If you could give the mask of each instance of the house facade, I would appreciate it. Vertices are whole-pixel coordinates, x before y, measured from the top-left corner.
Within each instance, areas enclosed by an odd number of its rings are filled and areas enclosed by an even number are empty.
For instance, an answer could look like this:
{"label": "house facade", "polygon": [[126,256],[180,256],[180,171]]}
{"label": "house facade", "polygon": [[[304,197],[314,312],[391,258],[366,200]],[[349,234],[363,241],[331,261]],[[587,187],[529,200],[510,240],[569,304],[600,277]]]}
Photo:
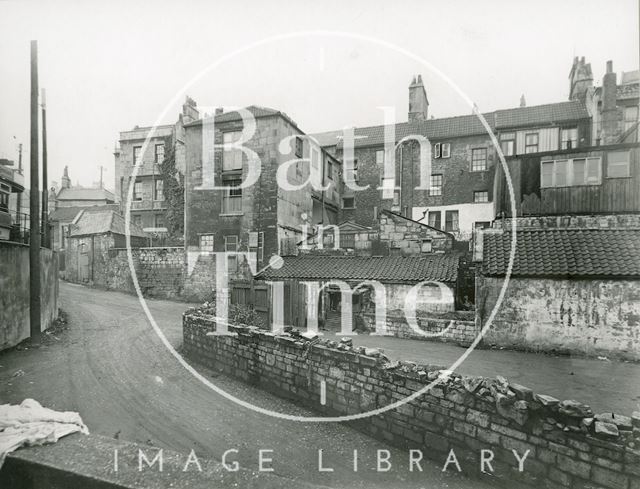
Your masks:
{"label": "house facade", "polygon": [[[409,87],[409,105],[408,122],[395,124],[395,181],[384,189],[385,137],[385,126],[354,128],[354,163],[358,184],[368,189],[350,193],[346,187],[343,197],[343,217],[368,227],[374,222],[377,209],[389,209],[454,234],[458,240],[470,240],[475,229],[488,227],[495,217],[493,186],[495,168],[500,165],[499,155],[478,115],[471,115],[436,119],[428,117],[429,104],[421,78],[417,76]],[[564,148],[587,147],[591,145],[592,132],[591,117],[585,101],[577,100],[529,107],[523,106],[483,114],[484,119],[496,136],[503,154],[509,156],[545,152]],[[413,135],[427,137],[431,144],[432,168],[429,182],[422,184],[427,189],[420,189],[420,146],[415,140],[405,139]],[[345,157],[341,131],[333,131],[314,135],[324,147],[341,159]]]}
{"label": "house facade", "polygon": [[[187,252],[198,255],[219,251],[256,253],[258,267],[264,266],[272,255],[285,253],[294,248],[315,223],[338,224],[340,217],[340,162],[313,143],[286,114],[272,109],[252,106],[245,109],[255,120],[255,133],[242,145],[260,157],[259,176],[254,184],[246,188],[239,187],[247,179],[249,170],[247,156],[239,149],[222,150],[222,144],[239,140],[242,134],[244,123],[240,112],[219,113],[207,121],[197,121],[186,125],[185,222],[185,245]],[[294,160],[302,160],[287,167],[286,176],[291,185],[298,188],[286,189],[277,183],[277,172],[285,163]],[[326,189],[319,191],[304,183],[315,176]],[[209,151],[203,148],[203,134],[220,147]],[[206,185],[206,181],[212,174],[221,189]],[[239,263],[231,257],[231,273],[237,272]]]}
{"label": "house facade", "polygon": [[[123,214],[125,211],[128,194],[132,186],[131,221],[149,232],[166,233],[166,221],[167,203],[164,192],[164,178],[160,168],[167,151],[172,150],[175,154],[175,164],[179,179],[183,177],[185,169],[184,125],[199,118],[199,113],[195,102],[188,96],[176,123],[151,127],[136,127],[129,131],[121,131],[118,145],[114,151],[115,163],[115,195]],[[137,164],[138,170],[134,180],[133,172]],[[146,140],[147,141],[146,152],[142,151]],[[153,129],[153,136],[149,137]]]}

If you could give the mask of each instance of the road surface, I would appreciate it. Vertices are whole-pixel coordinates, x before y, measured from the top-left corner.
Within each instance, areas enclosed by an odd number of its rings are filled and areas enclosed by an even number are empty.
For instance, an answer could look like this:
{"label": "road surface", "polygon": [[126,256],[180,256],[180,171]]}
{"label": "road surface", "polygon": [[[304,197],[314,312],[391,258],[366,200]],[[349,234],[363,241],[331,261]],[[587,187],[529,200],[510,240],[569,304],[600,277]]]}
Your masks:
{"label": "road surface", "polygon": [[[258,465],[258,449],[273,450],[273,466],[277,475],[322,485],[344,488],[484,488],[489,486],[441,470],[446,461],[423,463],[423,472],[408,472],[408,451],[391,448],[344,425],[335,423],[312,424],[280,420],[250,411],[214,393],[185,371],[165,349],[149,325],[137,298],[129,295],[92,289],[61,282],[60,287],[61,308],[68,314],[69,328],[56,340],[50,340],[40,349],[16,350],[0,353],[0,402],[18,403],[29,396],[54,409],[78,411],[92,432],[188,453],[193,448],[199,456],[220,460],[225,450],[238,449],[237,459],[242,467],[256,469]],[[223,377],[211,377],[216,384],[237,396],[269,409],[304,415],[314,414],[267,393]],[[160,326],[174,345],[181,343],[181,314],[187,305],[168,301],[147,301]],[[392,471],[376,472],[374,461],[377,449],[391,449]],[[318,472],[318,449],[324,449],[325,465],[333,468],[334,472]],[[353,471],[353,450],[358,450],[360,462],[357,473]],[[105,454],[105,463],[109,463],[111,454]]]}

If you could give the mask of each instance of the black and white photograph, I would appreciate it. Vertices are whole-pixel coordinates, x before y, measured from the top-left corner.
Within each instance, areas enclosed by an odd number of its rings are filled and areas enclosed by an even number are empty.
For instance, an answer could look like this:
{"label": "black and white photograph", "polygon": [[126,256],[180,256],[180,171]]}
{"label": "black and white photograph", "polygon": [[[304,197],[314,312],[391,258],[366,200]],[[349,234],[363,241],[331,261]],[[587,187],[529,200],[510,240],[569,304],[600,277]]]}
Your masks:
{"label": "black and white photograph", "polygon": [[0,1],[0,489],[640,489],[640,0],[356,0]]}

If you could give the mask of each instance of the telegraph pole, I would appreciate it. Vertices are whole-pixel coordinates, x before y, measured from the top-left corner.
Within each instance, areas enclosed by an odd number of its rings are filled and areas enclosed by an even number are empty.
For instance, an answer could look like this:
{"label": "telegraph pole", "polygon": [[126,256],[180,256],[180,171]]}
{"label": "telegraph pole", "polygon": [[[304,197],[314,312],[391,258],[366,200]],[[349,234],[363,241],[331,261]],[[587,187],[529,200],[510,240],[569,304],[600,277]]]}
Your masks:
{"label": "telegraph pole", "polygon": [[43,88],[41,92],[42,124],[42,206],[41,204],[42,211],[42,247],[49,247],[48,209],[48,193],[47,189],[48,185],[47,147],[46,118],[46,98],[45,89]]}
{"label": "telegraph pole", "polygon": [[39,343],[41,333],[40,302],[40,246],[41,242],[39,221],[40,215],[39,201],[40,193],[39,188],[38,113],[38,92],[37,41],[32,40],[30,48],[31,58],[30,122],[30,241],[30,330],[31,342]]}

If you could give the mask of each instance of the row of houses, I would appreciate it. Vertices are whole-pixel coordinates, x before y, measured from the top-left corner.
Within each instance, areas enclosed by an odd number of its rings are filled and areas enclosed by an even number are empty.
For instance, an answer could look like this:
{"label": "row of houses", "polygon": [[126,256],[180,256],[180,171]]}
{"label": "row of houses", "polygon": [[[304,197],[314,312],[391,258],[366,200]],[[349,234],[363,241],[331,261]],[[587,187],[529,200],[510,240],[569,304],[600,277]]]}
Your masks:
{"label": "row of houses", "polygon": [[[383,298],[372,281],[385,285],[384,300],[388,310],[402,309],[409,296],[422,315],[445,315],[461,309],[475,309],[476,328],[494,321],[484,338],[493,344],[531,348],[626,352],[640,356],[638,281],[638,239],[640,231],[638,112],[640,77],[637,71],[622,74],[619,80],[610,61],[600,85],[595,87],[591,66],[582,58],[575,58],[569,73],[569,100],[540,106],[521,106],[482,114],[497,140],[509,171],[508,180],[491,137],[476,114],[434,119],[430,114],[427,92],[420,75],[410,83],[407,121],[394,125],[395,179],[385,182],[385,141],[390,131],[385,125],[354,128],[354,155],[345,148],[343,130],[307,135],[291,117],[279,110],[253,105],[242,110],[201,115],[194,100],[187,99],[175,125],[161,126],[150,139],[150,127],[122,132],[116,154],[116,201],[124,213],[127,194],[132,190],[131,219],[138,229],[167,233],[168,204],[162,191],[168,182],[160,167],[166,151],[173,152],[177,179],[184,188],[184,282],[201,282],[201,296],[210,297],[216,279],[214,252],[251,253],[256,262],[251,264],[241,255],[228,257],[232,302],[250,304],[268,320],[304,327],[309,325],[311,308],[322,325],[335,328],[346,306],[355,316],[371,313]],[[241,144],[261,159],[261,176],[247,189],[239,185],[249,177],[248,159],[240,150],[207,146],[237,141],[242,137],[247,113],[255,120],[255,133]],[[432,167],[427,188],[420,188],[420,143],[406,136],[426,136],[431,143]],[[302,162],[287,167],[287,179],[299,187],[288,190],[277,184],[278,170],[294,156]],[[513,232],[518,236],[513,265],[509,265]],[[345,184],[346,173],[364,190],[355,191]],[[346,305],[345,285],[359,288]],[[302,185],[316,175],[324,189]],[[317,301],[309,291],[311,281],[321,286]],[[227,186],[223,191],[207,185],[211,177]],[[413,292],[416,283],[434,282]],[[285,303],[284,310],[273,306],[277,300]],[[503,288],[511,271],[511,286]],[[284,282],[282,290],[270,283]]]}

